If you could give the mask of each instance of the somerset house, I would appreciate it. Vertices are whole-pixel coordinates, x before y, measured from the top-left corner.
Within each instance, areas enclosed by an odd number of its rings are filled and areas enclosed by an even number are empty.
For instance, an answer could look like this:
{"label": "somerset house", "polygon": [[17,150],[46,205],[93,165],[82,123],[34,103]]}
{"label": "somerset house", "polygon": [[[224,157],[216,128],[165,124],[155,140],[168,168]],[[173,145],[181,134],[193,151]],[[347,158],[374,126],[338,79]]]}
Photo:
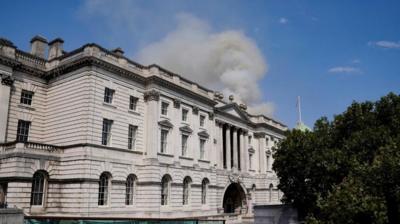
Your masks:
{"label": "somerset house", "polygon": [[139,64],[125,57],[122,49],[108,50],[96,44],[87,44],[69,52],[63,49],[63,40],[59,38],[49,41],[39,35],[30,40],[31,48],[29,52],[20,50],[9,40],[0,38],[0,204],[23,209],[26,216],[73,217],[183,218],[188,217],[216,217],[229,213],[240,217],[253,216],[253,205],[266,204],[279,204],[282,194],[277,188],[277,176],[272,170],[272,147],[283,138],[283,133],[288,129],[285,125],[267,116],[248,113],[246,105],[237,103],[232,95],[227,99],[221,93],[211,90],[181,76],[154,64],[147,66]]}

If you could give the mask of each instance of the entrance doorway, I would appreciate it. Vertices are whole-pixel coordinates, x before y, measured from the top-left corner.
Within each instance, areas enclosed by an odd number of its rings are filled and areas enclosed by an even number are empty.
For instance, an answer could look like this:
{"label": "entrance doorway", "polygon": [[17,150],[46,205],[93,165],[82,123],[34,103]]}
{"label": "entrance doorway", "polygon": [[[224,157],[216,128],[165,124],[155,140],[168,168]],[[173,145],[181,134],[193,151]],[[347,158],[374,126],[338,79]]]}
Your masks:
{"label": "entrance doorway", "polygon": [[244,191],[240,184],[236,183],[231,183],[226,190],[224,195],[223,202],[224,213],[241,213],[242,209],[246,207],[246,196]]}

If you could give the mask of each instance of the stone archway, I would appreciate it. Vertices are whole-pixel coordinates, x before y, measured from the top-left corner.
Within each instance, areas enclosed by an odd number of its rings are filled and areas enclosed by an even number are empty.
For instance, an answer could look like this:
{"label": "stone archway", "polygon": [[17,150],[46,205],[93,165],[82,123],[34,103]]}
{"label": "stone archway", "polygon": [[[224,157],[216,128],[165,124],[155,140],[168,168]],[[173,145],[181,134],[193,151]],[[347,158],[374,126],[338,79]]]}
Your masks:
{"label": "stone archway", "polygon": [[231,183],[226,189],[224,195],[223,201],[223,205],[224,213],[241,213],[243,208],[246,208],[247,201],[246,200],[246,196],[245,192],[240,184],[236,183]]}

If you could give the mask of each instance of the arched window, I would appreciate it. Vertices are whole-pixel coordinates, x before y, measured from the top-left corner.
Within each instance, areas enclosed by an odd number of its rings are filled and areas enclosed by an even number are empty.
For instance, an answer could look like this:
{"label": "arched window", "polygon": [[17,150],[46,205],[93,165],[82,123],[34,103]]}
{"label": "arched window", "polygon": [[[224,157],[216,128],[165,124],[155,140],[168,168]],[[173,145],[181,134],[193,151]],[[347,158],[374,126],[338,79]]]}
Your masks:
{"label": "arched window", "polygon": [[44,201],[47,185],[47,173],[46,173],[43,171],[38,171],[34,173],[33,178],[32,184],[31,199],[31,205],[38,206],[42,206],[44,205]]}
{"label": "arched window", "polygon": [[273,186],[272,182],[269,186],[269,202],[272,202]]}
{"label": "arched window", "polygon": [[98,205],[102,206],[104,205],[108,205],[109,199],[109,191],[111,183],[111,174],[107,173],[108,172],[103,172],[100,177],[99,182],[99,190],[98,201]]}
{"label": "arched window", "polygon": [[205,178],[202,180],[201,191],[201,204],[207,204],[207,196],[208,186],[209,182],[207,178]]}
{"label": "arched window", "polygon": [[190,177],[185,177],[183,183],[183,205],[187,205],[189,204],[190,194],[191,183],[192,181]]}
{"label": "arched window", "polygon": [[168,175],[164,175],[162,179],[161,186],[161,205],[168,205],[169,201],[170,186],[171,180],[170,176]]}
{"label": "arched window", "polygon": [[126,205],[132,205],[134,201],[135,196],[136,180],[136,176],[132,174],[131,174],[127,177],[126,184],[126,199],[125,201]]}

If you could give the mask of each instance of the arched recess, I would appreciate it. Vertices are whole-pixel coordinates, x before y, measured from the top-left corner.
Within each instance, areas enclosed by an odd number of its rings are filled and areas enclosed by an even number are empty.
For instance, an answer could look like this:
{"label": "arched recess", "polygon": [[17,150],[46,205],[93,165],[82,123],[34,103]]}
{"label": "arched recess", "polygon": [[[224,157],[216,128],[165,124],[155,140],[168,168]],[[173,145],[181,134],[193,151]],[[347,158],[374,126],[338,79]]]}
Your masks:
{"label": "arched recess", "polygon": [[246,190],[238,183],[231,183],[225,190],[222,204],[224,211],[224,213],[242,213],[243,209],[247,210],[247,205]]}

